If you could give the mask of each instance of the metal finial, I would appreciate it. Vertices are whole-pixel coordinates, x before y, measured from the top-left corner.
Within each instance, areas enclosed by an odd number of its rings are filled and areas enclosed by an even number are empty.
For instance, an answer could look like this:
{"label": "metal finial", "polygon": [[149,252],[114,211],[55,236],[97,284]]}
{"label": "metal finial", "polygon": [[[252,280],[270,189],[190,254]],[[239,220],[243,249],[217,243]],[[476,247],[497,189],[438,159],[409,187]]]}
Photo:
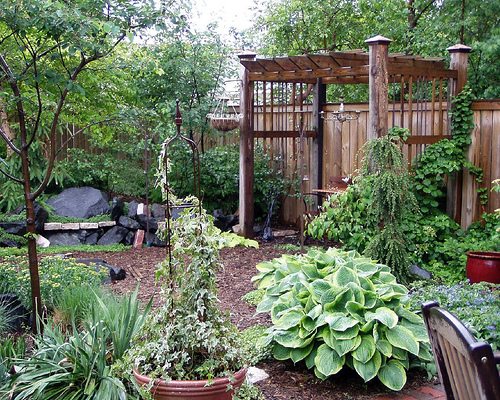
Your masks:
{"label": "metal finial", "polygon": [[180,111],[179,102],[180,102],[177,98],[176,103],[176,108],[175,123],[177,127],[178,130],[180,130],[180,126],[182,125],[182,116]]}

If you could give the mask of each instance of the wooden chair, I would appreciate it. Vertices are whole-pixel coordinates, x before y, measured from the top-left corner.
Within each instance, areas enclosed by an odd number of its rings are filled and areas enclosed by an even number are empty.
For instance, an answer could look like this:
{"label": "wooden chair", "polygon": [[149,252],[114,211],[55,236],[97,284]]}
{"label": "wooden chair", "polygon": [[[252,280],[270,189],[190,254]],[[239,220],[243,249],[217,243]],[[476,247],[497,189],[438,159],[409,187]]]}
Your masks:
{"label": "wooden chair", "polygon": [[440,307],[438,303],[434,301],[423,303],[422,308],[423,314],[433,351],[440,379],[444,387],[448,400],[500,400],[500,379],[496,364],[500,364],[500,353],[494,354],[490,345],[484,342],[478,342],[455,316]]}

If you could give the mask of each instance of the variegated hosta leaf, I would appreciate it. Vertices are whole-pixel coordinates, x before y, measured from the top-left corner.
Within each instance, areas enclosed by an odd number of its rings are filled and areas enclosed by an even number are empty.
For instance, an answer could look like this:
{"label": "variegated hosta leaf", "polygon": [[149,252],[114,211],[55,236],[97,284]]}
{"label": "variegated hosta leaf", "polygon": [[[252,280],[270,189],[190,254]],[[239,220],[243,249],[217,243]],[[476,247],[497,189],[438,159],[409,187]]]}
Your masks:
{"label": "variegated hosta leaf", "polygon": [[402,389],[406,382],[406,373],[404,368],[402,364],[396,360],[389,360],[386,365],[382,366],[378,372],[377,376],[381,382],[391,390],[398,391]]}
{"label": "variegated hosta leaf", "polygon": [[326,377],[335,374],[341,370],[343,366],[345,361],[344,357],[339,357],[337,353],[325,344],[319,346],[314,362],[316,368],[320,373]]}
{"label": "variegated hosta leaf", "polygon": [[353,359],[353,365],[357,373],[363,378],[365,382],[367,382],[372,379],[376,376],[380,368],[382,363],[382,359],[381,354],[376,350],[371,359],[364,363],[361,362],[354,358]]}
{"label": "variegated hosta leaf", "polygon": [[365,315],[366,321],[377,320],[389,328],[393,328],[397,325],[398,321],[398,317],[396,313],[390,309],[386,307],[379,307],[373,312],[367,312]]}
{"label": "variegated hosta leaf", "polygon": [[386,339],[394,346],[406,350],[414,355],[418,356],[419,350],[419,344],[414,336],[410,330],[402,326],[398,325],[393,328],[386,331]]}

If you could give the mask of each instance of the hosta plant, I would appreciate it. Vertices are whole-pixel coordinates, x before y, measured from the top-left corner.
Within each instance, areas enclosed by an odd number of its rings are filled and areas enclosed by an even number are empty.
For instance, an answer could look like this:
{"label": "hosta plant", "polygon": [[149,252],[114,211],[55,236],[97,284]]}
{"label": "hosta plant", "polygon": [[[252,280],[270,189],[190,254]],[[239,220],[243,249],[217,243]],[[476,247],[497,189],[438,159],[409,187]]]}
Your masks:
{"label": "hosta plant", "polygon": [[273,344],[273,356],[279,360],[291,359],[295,363],[302,361],[320,378],[324,379],[337,373],[346,366],[354,370],[367,382],[377,377],[384,385],[393,390],[400,390],[406,382],[406,371],[412,364],[433,360],[429,350],[428,338],[422,318],[409,310],[402,300],[408,291],[403,285],[397,283],[395,276],[390,273],[389,267],[361,257],[354,251],[347,252],[332,248],[327,250],[312,250],[306,255],[285,255],[280,258],[258,264],[257,268],[260,272],[253,279],[259,289],[265,289],[265,295],[257,308],[257,312],[270,312],[273,324],[269,329],[267,340]]}

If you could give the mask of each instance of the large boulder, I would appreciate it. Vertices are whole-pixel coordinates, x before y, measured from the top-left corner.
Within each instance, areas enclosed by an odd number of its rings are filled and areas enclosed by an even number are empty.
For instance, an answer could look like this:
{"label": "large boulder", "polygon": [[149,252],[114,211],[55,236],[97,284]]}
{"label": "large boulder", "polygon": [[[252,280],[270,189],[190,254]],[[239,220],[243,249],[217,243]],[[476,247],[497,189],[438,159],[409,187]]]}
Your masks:
{"label": "large boulder", "polygon": [[117,244],[122,242],[126,237],[129,232],[129,230],[123,227],[119,226],[115,226],[110,229],[98,240],[97,244],[100,245],[104,245]]}
{"label": "large boulder", "polygon": [[74,231],[70,232],[58,232],[54,233],[46,232],[45,234],[46,238],[50,241],[51,246],[55,245],[64,246],[80,245],[82,242],[82,234],[78,231]]}
{"label": "large boulder", "polygon": [[12,222],[0,222],[0,228],[4,230],[5,232],[10,234],[22,236],[26,233],[26,225],[25,221],[16,221]]}
{"label": "large boulder", "polygon": [[165,247],[166,245],[167,244],[156,235],[157,234],[146,232],[145,237],[145,244],[148,246],[161,247]]}
{"label": "large boulder", "polygon": [[105,193],[97,189],[89,187],[81,187],[79,188],[71,188],[65,190],[58,195],[48,200],[47,204],[51,206],[56,214],[62,216],[80,218],[84,219],[103,214],[108,214],[110,210],[108,203],[108,198]]}
{"label": "large boulder", "polygon": [[162,220],[165,219],[165,208],[161,205],[157,203],[155,203],[150,207],[151,209],[151,213],[154,218],[158,220]]}

